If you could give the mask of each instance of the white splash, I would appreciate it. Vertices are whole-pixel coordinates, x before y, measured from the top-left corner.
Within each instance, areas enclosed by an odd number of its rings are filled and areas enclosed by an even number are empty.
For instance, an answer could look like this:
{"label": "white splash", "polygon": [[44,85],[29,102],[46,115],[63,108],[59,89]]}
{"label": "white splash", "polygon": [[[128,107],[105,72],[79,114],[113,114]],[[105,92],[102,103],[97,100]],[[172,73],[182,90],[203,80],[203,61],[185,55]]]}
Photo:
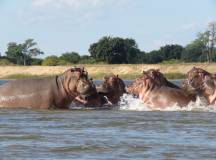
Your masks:
{"label": "white splash", "polygon": [[177,104],[166,108],[164,109],[158,108],[154,109],[150,108],[143,103],[142,101],[137,98],[135,98],[131,95],[127,94],[124,94],[121,98],[119,105],[120,110],[140,111],[197,111],[212,112],[216,112],[216,106],[210,105],[209,105],[204,97],[197,97],[195,102],[190,102],[187,106],[183,107],[178,106]]}
{"label": "white splash", "polygon": [[124,94],[121,98],[120,103],[119,101],[120,110],[127,110],[142,111],[151,111],[151,109],[144,105],[142,101],[137,98],[136,98],[132,95],[128,94]]}

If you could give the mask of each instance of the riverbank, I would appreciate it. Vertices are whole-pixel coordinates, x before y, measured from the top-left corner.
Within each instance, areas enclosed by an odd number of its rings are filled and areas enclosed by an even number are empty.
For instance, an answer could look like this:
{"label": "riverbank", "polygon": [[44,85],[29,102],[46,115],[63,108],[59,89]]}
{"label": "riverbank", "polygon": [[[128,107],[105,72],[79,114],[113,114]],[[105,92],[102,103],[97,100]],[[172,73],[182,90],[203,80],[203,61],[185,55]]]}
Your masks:
{"label": "riverbank", "polygon": [[[121,78],[126,79],[130,79],[130,80],[134,79],[140,75],[142,75],[141,74],[143,70],[147,70],[152,68],[156,69],[160,69],[161,72],[164,73],[167,78],[172,79],[180,79],[184,78],[186,73],[194,66],[202,68],[210,72],[215,72],[216,70],[216,63],[209,64],[205,63],[185,63],[181,64],[132,64],[110,65],[104,65],[106,64],[100,65],[95,65],[97,64],[91,65],[76,65],[85,67],[89,74],[93,79],[102,79],[105,74],[111,74],[109,73],[118,74]],[[3,79],[12,79],[16,78],[33,77],[40,77],[57,75],[62,73],[66,70],[73,66],[0,66],[0,78]]]}

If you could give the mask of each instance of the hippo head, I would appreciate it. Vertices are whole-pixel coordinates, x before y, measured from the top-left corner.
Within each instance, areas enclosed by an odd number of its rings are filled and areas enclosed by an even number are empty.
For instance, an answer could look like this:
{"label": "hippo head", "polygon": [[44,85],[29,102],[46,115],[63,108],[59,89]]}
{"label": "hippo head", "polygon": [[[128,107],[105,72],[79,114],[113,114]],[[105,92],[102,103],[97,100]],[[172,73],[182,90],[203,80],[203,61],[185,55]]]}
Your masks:
{"label": "hippo head", "polygon": [[198,94],[202,92],[207,92],[205,93],[212,94],[214,91],[216,86],[215,81],[215,75],[212,74],[200,68],[193,67],[187,74],[187,78],[184,82],[183,80],[183,89],[184,89],[190,93],[193,94]]}
{"label": "hippo head", "polygon": [[157,79],[159,84],[160,83],[162,83],[160,82],[165,83],[166,81],[166,79],[163,75],[159,70],[160,69],[150,69],[146,71],[143,71],[143,75],[147,75],[146,74],[153,78],[153,79]]}
{"label": "hippo head", "polygon": [[83,69],[85,68],[78,68],[74,67],[76,68],[72,68],[64,72],[62,76],[61,77],[63,85],[64,88],[69,95],[73,97],[79,96],[85,99],[86,98],[93,95],[97,93],[96,90],[95,85],[94,85],[92,80],[88,78],[88,73]]}
{"label": "hippo head", "polygon": [[176,85],[168,81],[164,75],[158,70],[160,69],[150,69],[146,71],[143,71],[143,75],[147,75],[151,77],[155,82],[156,84],[162,86],[160,85],[164,85],[168,87],[180,89],[181,88]]}
{"label": "hippo head", "polygon": [[122,79],[119,78],[118,75],[108,75],[104,77],[104,81],[102,85],[98,86],[97,89],[98,93],[105,96],[113,103],[117,103],[122,95],[126,92],[125,87],[125,85]]}
{"label": "hippo head", "polygon": [[132,84],[127,87],[127,92],[133,94],[137,96],[144,90],[142,89],[147,90],[152,89],[156,84],[152,77],[147,74],[149,73],[143,73],[143,75],[135,80]]}

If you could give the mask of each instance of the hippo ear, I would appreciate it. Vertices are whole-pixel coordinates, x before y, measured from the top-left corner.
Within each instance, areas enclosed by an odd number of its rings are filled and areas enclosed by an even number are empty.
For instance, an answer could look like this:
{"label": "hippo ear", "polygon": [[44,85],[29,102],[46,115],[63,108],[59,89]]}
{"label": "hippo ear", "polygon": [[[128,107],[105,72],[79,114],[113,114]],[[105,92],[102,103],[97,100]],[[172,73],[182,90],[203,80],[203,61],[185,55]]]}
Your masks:
{"label": "hippo ear", "polygon": [[158,72],[160,72],[160,69],[154,69]]}
{"label": "hippo ear", "polygon": [[116,77],[118,78],[119,77],[117,73]]}
{"label": "hippo ear", "polygon": [[144,74],[147,74],[147,72],[145,71],[141,72]]}

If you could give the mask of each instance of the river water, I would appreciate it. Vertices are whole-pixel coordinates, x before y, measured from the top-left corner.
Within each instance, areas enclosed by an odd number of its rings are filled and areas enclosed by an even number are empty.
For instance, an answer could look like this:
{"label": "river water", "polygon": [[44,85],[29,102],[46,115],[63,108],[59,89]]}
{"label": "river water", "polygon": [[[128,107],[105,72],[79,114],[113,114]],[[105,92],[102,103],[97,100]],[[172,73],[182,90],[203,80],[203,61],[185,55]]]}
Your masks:
{"label": "river water", "polygon": [[93,160],[98,159],[102,160],[113,159],[117,160],[126,159],[142,160],[143,159],[166,159],[170,160],[179,159],[216,159],[216,114],[213,106],[206,106],[198,102],[189,105],[187,109],[182,110],[175,106],[164,111],[147,111],[146,107],[142,105],[139,101],[128,95],[124,96],[119,109],[111,110],[48,110],[0,109],[0,159],[10,160],[45,159],[52,160],[59,159],[76,159]]}

